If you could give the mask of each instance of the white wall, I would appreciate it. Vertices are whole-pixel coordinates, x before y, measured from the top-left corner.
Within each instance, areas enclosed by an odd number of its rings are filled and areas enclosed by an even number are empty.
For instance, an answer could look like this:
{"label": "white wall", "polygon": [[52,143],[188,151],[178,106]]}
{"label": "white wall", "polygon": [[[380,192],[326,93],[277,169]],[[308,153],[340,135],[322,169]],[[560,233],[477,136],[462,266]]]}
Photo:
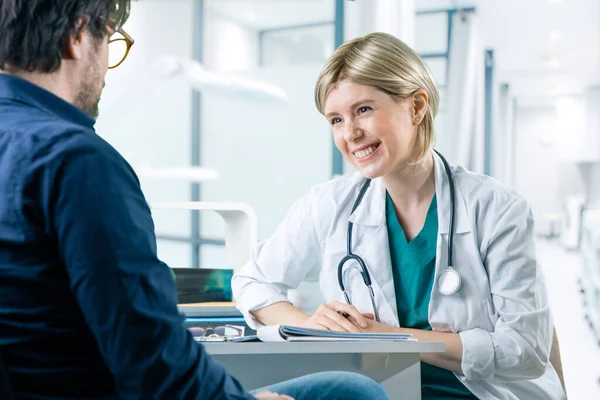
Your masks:
{"label": "white wall", "polygon": [[574,163],[561,160],[560,155],[562,151],[561,145],[564,141],[552,139],[558,137],[568,141],[571,136],[572,132],[558,129],[556,107],[518,107],[516,120],[515,189],[526,197],[531,204],[536,222],[536,232],[545,234],[548,230],[548,223],[543,216],[548,213],[563,212],[563,201],[566,196],[582,192],[583,188],[580,172]]}
{"label": "white wall", "polygon": [[584,140],[586,144],[585,148],[583,150],[581,158],[586,161],[600,162],[600,85],[587,88],[584,95],[585,103],[585,136]]}
{"label": "white wall", "polygon": [[560,160],[564,162],[575,162],[581,160],[585,155],[589,143],[586,139],[586,115],[585,111],[586,105],[585,99],[579,95],[561,97],[556,99],[556,131],[553,136],[547,139],[554,141],[557,149],[557,155]]}
{"label": "white wall", "polygon": [[515,156],[517,172],[516,176],[515,189],[527,198],[532,208],[538,232],[545,231],[546,227],[543,222],[544,214],[560,211],[560,205],[557,198],[558,190],[558,165],[553,145],[543,145],[539,139],[555,131],[556,121],[556,116],[554,108],[518,108],[516,121],[517,127],[516,133],[517,149]]}
{"label": "white wall", "polygon": [[561,202],[567,197],[575,195],[579,195],[585,192],[585,186],[580,169],[575,163],[560,162],[558,163],[557,180],[557,199]]}
{"label": "white wall", "polygon": [[210,8],[205,7],[204,23],[203,58],[203,62],[206,68],[213,70],[232,72],[243,71],[253,69],[258,66],[258,33],[256,30],[229,19]]}
{"label": "white wall", "polygon": [[529,200],[533,209],[538,232],[547,232],[547,221],[543,220],[546,213],[564,212],[564,202],[566,198],[575,195],[593,195],[597,187],[597,179],[594,170],[594,164],[589,163],[592,150],[585,147],[595,147],[597,142],[590,137],[589,129],[593,130],[595,125],[589,122],[585,110],[594,104],[589,98],[574,95],[555,99],[555,106],[519,106],[516,112],[515,179],[515,188]]}
{"label": "white wall", "polygon": [[[193,5],[191,0],[174,1],[157,0],[150,2],[133,2],[131,17],[123,28],[136,40],[126,61],[119,67],[108,72],[105,87],[100,105],[100,116],[96,125],[98,133],[108,141],[136,168],[149,163],[154,167],[186,166],[190,164],[191,91],[185,84],[161,81],[150,73],[153,64],[159,55],[168,54],[190,57],[192,53],[192,41]],[[188,200],[190,196],[190,184],[180,181],[152,180],[140,175],[141,184],[148,201],[179,201]],[[157,234],[167,233],[185,236],[190,234],[190,219],[187,212],[163,212],[154,214]],[[188,266],[190,257],[190,246],[183,244],[159,242],[159,256],[171,266]]]}

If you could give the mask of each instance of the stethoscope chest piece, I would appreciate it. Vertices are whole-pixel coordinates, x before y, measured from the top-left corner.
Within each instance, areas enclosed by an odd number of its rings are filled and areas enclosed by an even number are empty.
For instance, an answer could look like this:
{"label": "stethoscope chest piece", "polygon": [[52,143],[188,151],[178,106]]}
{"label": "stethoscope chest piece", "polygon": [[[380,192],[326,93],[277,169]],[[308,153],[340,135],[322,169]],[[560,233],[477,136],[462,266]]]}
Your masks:
{"label": "stethoscope chest piece", "polygon": [[460,275],[454,268],[450,266],[446,270],[439,274],[438,279],[438,288],[440,292],[445,295],[451,295],[457,292],[461,285],[461,279]]}

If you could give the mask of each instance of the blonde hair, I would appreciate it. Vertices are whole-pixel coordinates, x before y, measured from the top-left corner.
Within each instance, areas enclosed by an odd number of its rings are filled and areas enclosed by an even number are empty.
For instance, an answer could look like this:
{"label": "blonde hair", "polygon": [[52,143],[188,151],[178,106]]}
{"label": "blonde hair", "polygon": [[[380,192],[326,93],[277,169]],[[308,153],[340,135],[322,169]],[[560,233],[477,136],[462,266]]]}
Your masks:
{"label": "blonde hair", "polygon": [[315,101],[317,109],[323,115],[326,100],[330,92],[341,82],[345,80],[375,88],[397,99],[406,99],[418,89],[422,89],[428,94],[428,104],[425,116],[418,127],[417,140],[422,143],[417,160],[422,160],[431,151],[435,143],[435,135],[434,120],[437,114],[439,106],[439,95],[433,75],[428,67],[414,50],[394,36],[386,33],[377,32],[351,40],[341,45],[331,56],[319,75],[315,88]]}

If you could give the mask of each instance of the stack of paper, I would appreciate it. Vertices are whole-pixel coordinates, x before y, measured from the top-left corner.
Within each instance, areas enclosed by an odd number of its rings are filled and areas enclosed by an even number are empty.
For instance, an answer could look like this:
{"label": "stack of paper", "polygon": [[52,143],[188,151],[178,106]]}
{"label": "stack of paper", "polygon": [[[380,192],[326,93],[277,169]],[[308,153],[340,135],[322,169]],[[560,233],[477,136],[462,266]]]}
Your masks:
{"label": "stack of paper", "polygon": [[277,342],[286,341],[290,342],[307,341],[418,341],[409,334],[371,333],[355,333],[302,328],[284,325],[274,325],[272,326],[266,326],[258,328],[257,334],[259,339],[264,342]]}

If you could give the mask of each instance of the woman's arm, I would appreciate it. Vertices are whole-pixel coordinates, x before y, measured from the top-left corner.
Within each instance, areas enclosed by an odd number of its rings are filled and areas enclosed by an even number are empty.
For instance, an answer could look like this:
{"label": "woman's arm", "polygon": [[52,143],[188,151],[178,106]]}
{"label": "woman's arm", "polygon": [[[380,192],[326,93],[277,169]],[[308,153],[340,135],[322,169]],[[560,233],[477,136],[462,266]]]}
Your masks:
{"label": "woman's arm", "polygon": [[255,319],[259,321],[264,325],[275,325],[282,324],[295,326],[299,326],[308,319],[310,315],[293,306],[290,302],[278,302],[257,310],[250,312]]}
{"label": "woman's arm", "polygon": [[[321,247],[315,226],[313,212],[316,194],[312,193],[302,197],[296,201],[284,219],[279,225],[272,236],[256,245],[248,262],[234,274],[232,281],[232,289],[237,308],[241,311],[250,327],[256,329],[259,325],[280,320],[282,313],[278,311],[282,307],[291,306],[287,291],[297,288],[303,281],[318,281],[321,263]],[[271,316],[274,309],[275,315]]]}
{"label": "woman's arm", "polygon": [[[287,302],[279,302],[251,312],[254,317],[265,325],[273,325],[282,324],[320,329],[327,329],[353,332],[406,333],[423,342],[445,342],[445,353],[423,353],[421,357],[422,361],[441,368],[462,374],[461,368],[463,347],[459,334],[415,329],[391,327],[373,320],[371,315],[366,318],[362,315],[352,306],[338,302],[320,306],[313,316],[309,315]],[[343,313],[347,313],[348,317],[344,318]],[[359,328],[360,322],[365,323]]]}
{"label": "woman's arm", "polygon": [[261,322],[264,325],[271,325],[284,324],[309,328],[340,331],[347,332],[361,332],[363,328],[367,328],[368,324],[367,319],[354,307],[345,303],[337,302],[321,305],[312,316],[304,312],[287,302],[279,302],[251,312],[254,318]]}
{"label": "woman's arm", "polygon": [[[319,202],[324,196],[320,192],[324,187],[317,187],[294,203],[287,215],[271,237],[256,246],[249,261],[235,273],[232,282],[232,289],[237,308],[241,311],[248,325],[254,329],[262,325],[286,324],[321,329],[358,332],[359,327],[366,327],[366,320],[354,307],[338,302],[323,305],[311,316],[293,306],[287,295],[289,290],[297,288],[303,281],[318,281],[322,262],[322,250],[316,222],[324,219],[318,217]],[[324,215],[330,215],[332,211],[321,211]],[[346,314],[350,318],[344,318],[339,314]]]}
{"label": "woman's arm", "polygon": [[476,380],[493,379],[506,382],[538,378],[544,374],[548,362],[552,339],[553,326],[546,294],[544,279],[536,259],[533,216],[530,207],[522,197],[512,196],[486,213],[487,221],[482,220],[478,223],[484,233],[483,243],[487,243],[486,252],[482,255],[489,281],[492,300],[490,314],[493,325],[493,331],[477,328],[460,332],[461,339],[463,343],[463,361],[462,366],[466,380]]}
{"label": "woman's arm", "polygon": [[415,329],[401,328],[396,328],[398,332],[412,334],[413,337],[423,342],[445,342],[445,353],[421,353],[421,360],[426,363],[460,374],[464,373],[461,366],[463,349],[462,342],[459,334],[448,332],[441,332]]}
{"label": "woman's arm", "polygon": [[431,331],[425,330],[393,327],[374,321],[369,320],[367,328],[362,331],[366,332],[411,334],[415,338],[422,342],[445,342],[445,353],[422,353],[421,360],[426,363],[448,370],[461,374],[463,373],[461,365],[462,361],[463,348],[462,341],[459,334],[455,333]]}

